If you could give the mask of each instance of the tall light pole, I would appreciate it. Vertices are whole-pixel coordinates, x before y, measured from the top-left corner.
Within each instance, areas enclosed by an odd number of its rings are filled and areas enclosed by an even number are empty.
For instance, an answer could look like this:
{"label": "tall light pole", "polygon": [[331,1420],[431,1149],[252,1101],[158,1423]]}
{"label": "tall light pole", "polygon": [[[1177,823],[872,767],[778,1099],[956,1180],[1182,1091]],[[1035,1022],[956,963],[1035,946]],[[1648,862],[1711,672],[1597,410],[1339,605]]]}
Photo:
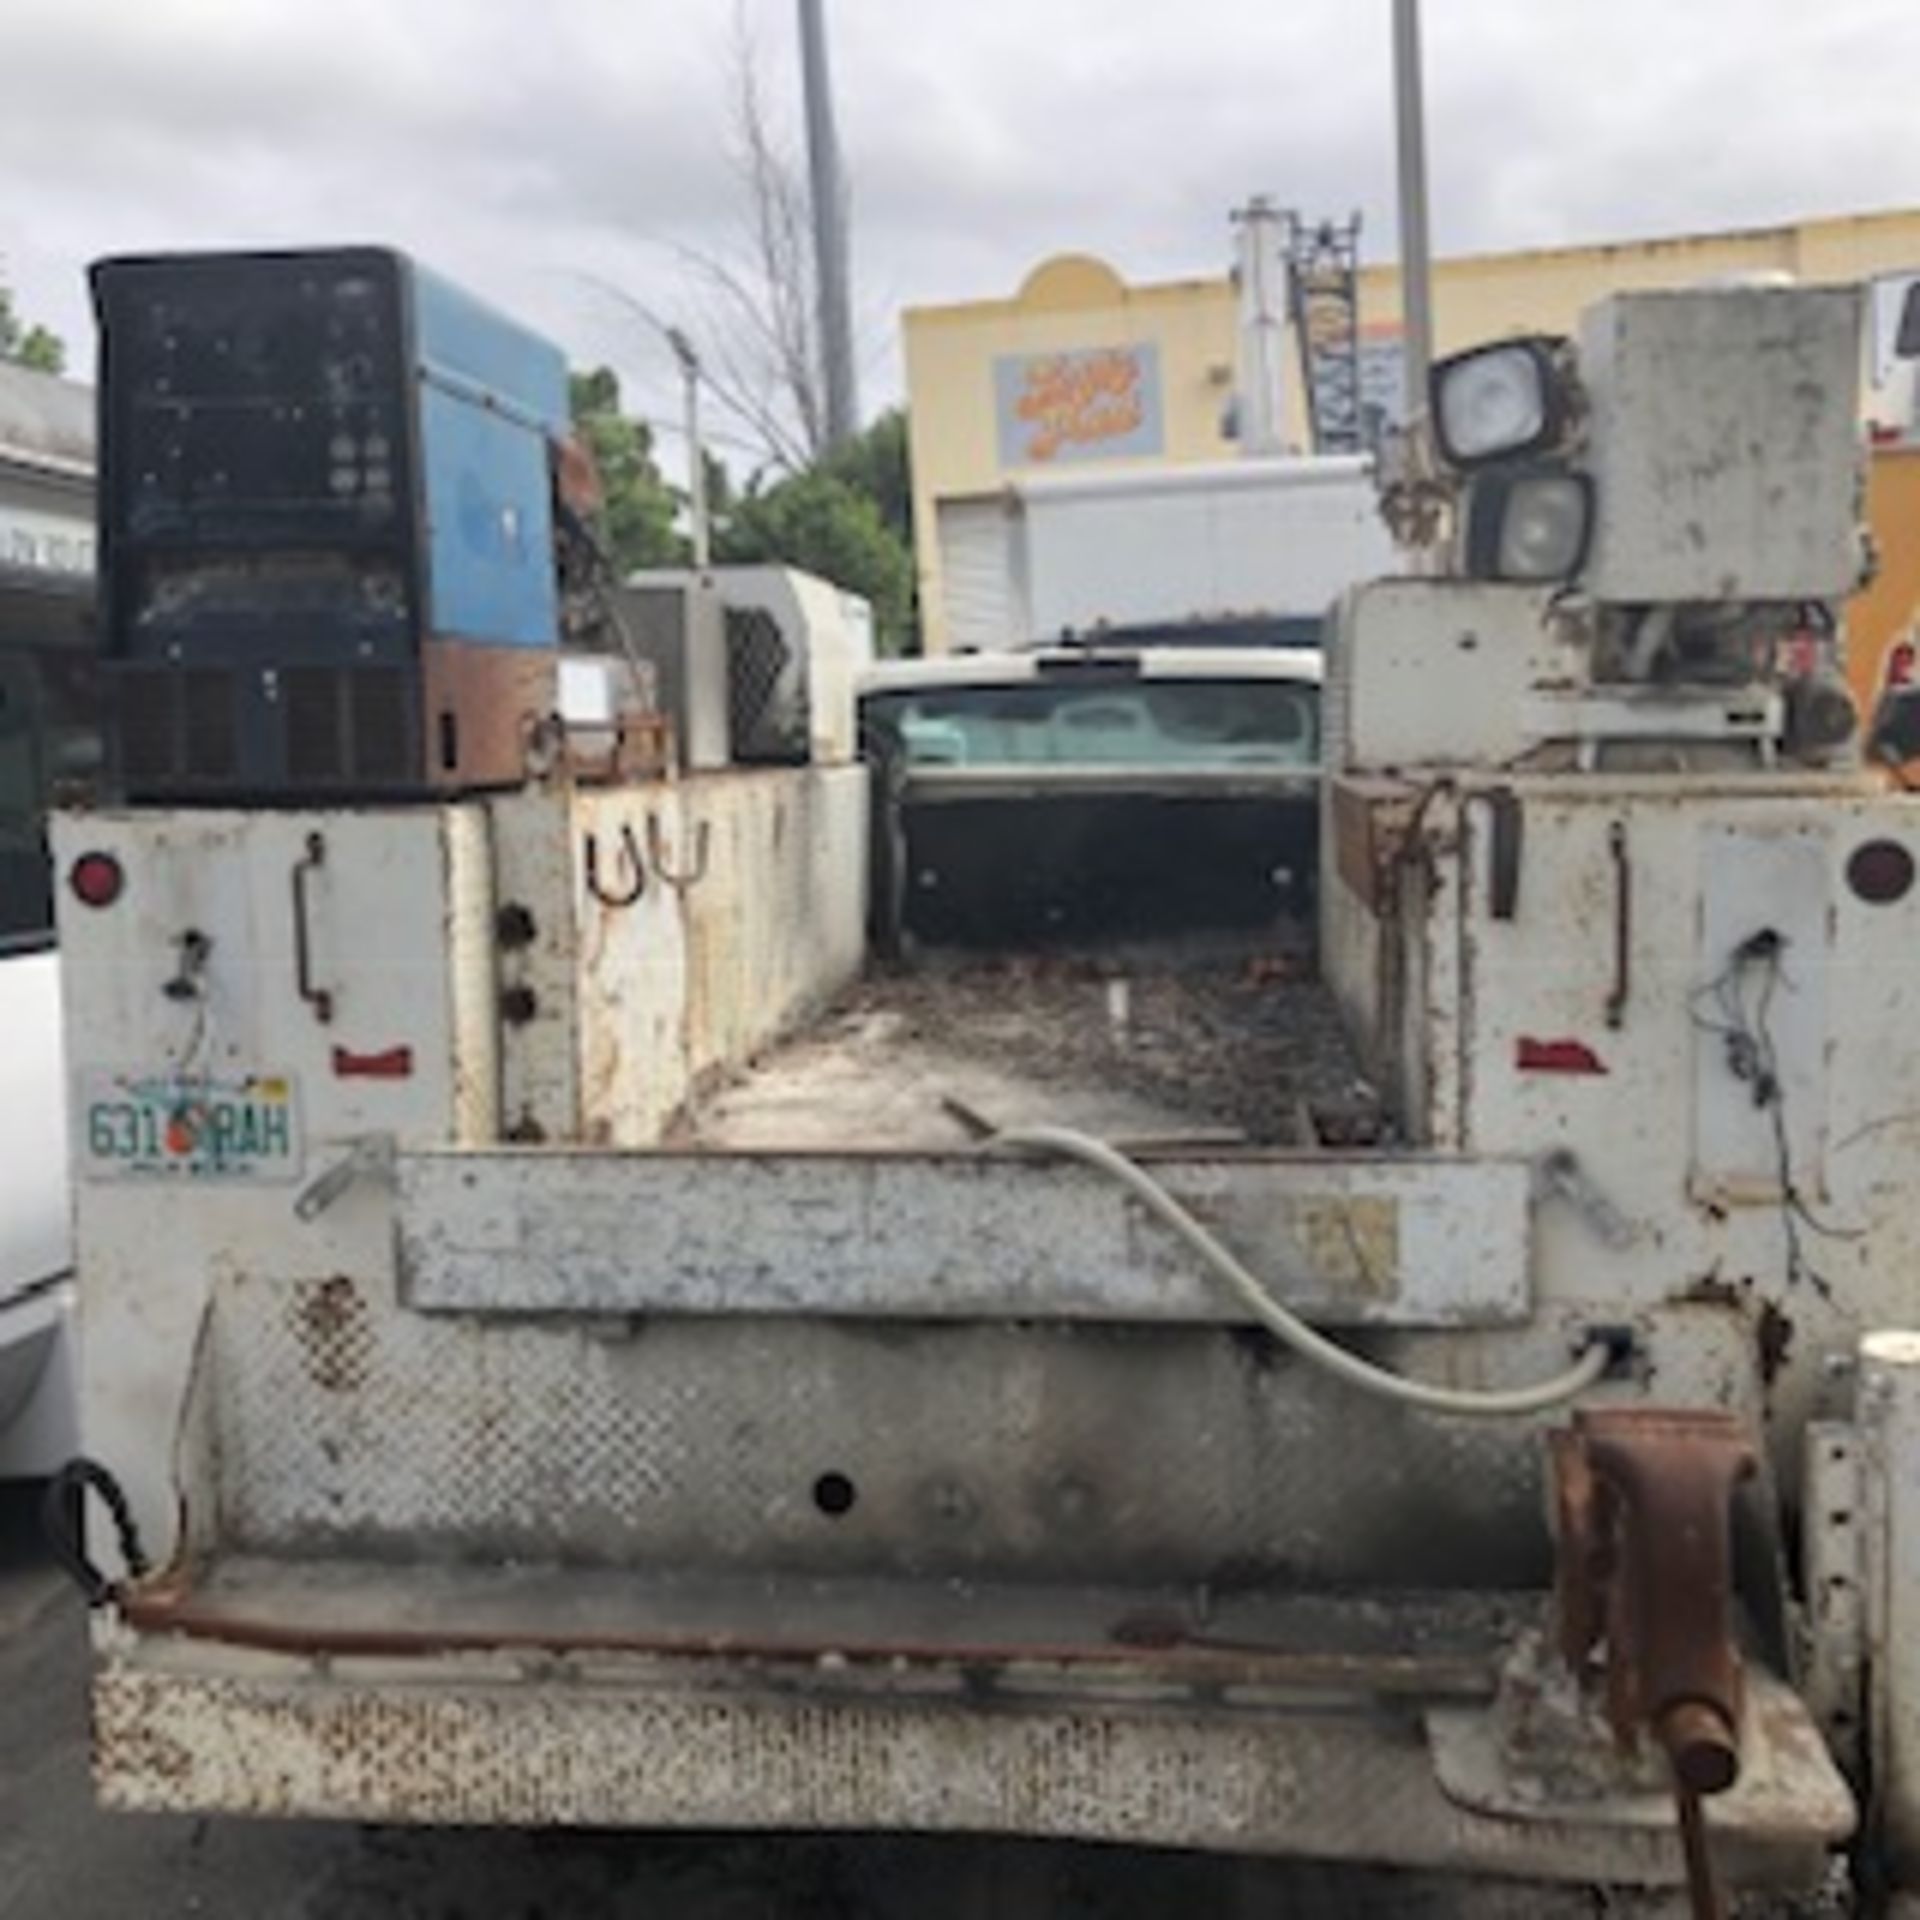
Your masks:
{"label": "tall light pole", "polygon": [[1409,421],[1425,415],[1428,377],[1433,355],[1430,243],[1428,221],[1423,92],[1418,0],[1393,0],[1393,23],[1404,359]]}
{"label": "tall light pole", "polygon": [[703,572],[710,566],[710,531],[707,499],[705,453],[700,431],[699,410],[700,363],[693,345],[681,328],[670,326],[663,330],[682,373],[685,431],[689,463],[688,496],[694,568]]}
{"label": "tall light pole", "polygon": [[835,126],[822,0],[799,0],[799,23],[815,257],[815,274],[827,444],[834,447],[850,439],[858,427],[852,336],[845,189]]}

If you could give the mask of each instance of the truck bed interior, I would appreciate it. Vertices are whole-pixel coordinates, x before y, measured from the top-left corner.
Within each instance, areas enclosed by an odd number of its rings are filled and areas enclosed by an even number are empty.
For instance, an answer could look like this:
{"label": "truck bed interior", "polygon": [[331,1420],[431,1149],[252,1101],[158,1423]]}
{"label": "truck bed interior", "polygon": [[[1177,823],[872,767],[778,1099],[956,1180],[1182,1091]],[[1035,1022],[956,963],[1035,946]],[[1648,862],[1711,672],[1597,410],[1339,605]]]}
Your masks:
{"label": "truck bed interior", "polygon": [[1011,1127],[1048,1123],[1074,1127],[1135,1148],[1384,1145],[1388,1133],[1378,1097],[1351,1052],[1333,999],[1316,977],[1309,933],[1284,920],[1253,936],[1197,936],[1089,947],[986,952],[934,948],[908,964],[875,968],[812,1021],[688,1102],[667,1142],[736,1151],[833,1148],[954,1149]]}

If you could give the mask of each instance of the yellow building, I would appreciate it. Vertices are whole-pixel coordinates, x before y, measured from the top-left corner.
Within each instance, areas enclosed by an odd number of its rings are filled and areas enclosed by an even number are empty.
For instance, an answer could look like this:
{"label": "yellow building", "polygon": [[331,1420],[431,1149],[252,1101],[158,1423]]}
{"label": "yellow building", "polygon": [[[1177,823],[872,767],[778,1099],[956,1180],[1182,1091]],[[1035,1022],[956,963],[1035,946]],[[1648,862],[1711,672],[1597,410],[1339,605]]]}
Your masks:
{"label": "yellow building", "polygon": [[[1230,458],[1236,450],[1228,428],[1238,345],[1238,301],[1227,274],[1131,287],[1100,260],[1069,253],[1034,270],[1014,297],[908,310],[903,323],[923,629],[928,651],[946,649],[953,607],[986,590],[1005,547],[999,526],[1007,482],[1081,461],[1145,467]],[[1515,331],[1568,332],[1584,307],[1613,290],[1695,283],[1723,275],[1781,272],[1813,282],[1856,280],[1920,270],[1920,210],[1806,221],[1779,227],[1624,244],[1464,256],[1438,261],[1434,272],[1435,342],[1440,353]],[[1397,350],[1401,306],[1396,268],[1363,268],[1358,291],[1363,352],[1376,378]],[[1304,412],[1296,362],[1288,355],[1283,418],[1297,441]]]}

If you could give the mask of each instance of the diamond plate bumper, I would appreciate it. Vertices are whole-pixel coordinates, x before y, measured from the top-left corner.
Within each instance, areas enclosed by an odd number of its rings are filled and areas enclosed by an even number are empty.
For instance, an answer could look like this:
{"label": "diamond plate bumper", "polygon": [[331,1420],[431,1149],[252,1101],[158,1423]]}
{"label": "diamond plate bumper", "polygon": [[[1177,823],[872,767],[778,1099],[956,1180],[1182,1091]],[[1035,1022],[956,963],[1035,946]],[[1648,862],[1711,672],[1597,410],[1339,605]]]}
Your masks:
{"label": "diamond plate bumper", "polygon": [[[1569,1813],[1450,1792],[1418,1703],[1137,1669],[1084,1672],[1041,1660],[979,1669],[962,1662],[700,1659],[586,1653],[297,1657],[178,1637],[146,1636],[104,1626],[94,1697],[97,1777],[103,1800],[117,1808],[469,1824],[1002,1833],[1283,1854],[1485,1876],[1661,1888],[1678,1884],[1681,1864],[1669,1821],[1633,1801],[1609,1800]],[[1852,1811],[1816,1740],[1788,1745],[1765,1804],[1749,1816],[1733,1797],[1716,1811],[1716,1844],[1735,1884],[1781,1889],[1815,1884]],[[1443,1745],[1458,1749],[1461,1707],[1446,1709]]]}

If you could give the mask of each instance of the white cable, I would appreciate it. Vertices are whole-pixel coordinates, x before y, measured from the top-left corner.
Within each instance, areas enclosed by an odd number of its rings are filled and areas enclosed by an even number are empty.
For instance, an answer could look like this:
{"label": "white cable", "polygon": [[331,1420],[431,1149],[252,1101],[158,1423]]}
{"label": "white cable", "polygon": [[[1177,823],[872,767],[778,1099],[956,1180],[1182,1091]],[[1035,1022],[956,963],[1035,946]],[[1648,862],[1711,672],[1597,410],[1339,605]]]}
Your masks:
{"label": "white cable", "polygon": [[1536,1385],[1506,1390],[1456,1389],[1415,1381],[1367,1361],[1318,1332],[1275,1299],[1262,1281],[1141,1166],[1099,1138],[1069,1128],[1043,1125],[1009,1129],[995,1136],[992,1144],[1074,1159],[1108,1176],[1129,1191],[1241,1297],[1258,1320],[1296,1353],[1364,1392],[1427,1411],[1471,1417],[1519,1417],[1543,1411],[1572,1400],[1594,1385],[1606,1371],[1613,1357],[1605,1340],[1593,1339],[1571,1368]]}

